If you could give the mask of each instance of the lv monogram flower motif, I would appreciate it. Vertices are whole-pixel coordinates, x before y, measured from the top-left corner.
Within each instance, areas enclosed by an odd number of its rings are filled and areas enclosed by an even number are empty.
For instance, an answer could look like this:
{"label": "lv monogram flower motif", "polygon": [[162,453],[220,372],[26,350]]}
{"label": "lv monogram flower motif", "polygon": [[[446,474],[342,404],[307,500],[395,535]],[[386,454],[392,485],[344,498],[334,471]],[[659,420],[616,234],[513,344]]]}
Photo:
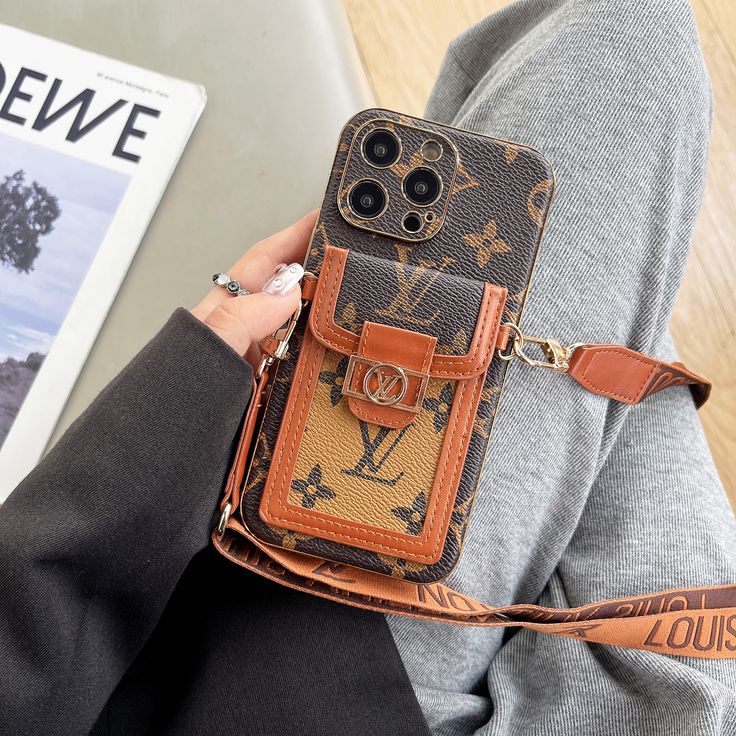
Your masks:
{"label": "lv monogram flower motif", "polygon": [[356,306],[354,302],[348,302],[342,310],[340,314],[335,319],[336,324],[351,332],[358,334],[361,332],[362,326],[362,322],[358,321]]}
{"label": "lv monogram flower motif", "polygon": [[318,462],[312,469],[306,479],[293,479],[291,485],[291,489],[302,495],[301,505],[305,508],[314,508],[316,504],[317,500],[330,500],[336,497],[335,492],[322,483],[322,471]]}
{"label": "lv monogram flower motif", "polygon": [[479,266],[483,268],[488,264],[494,254],[501,254],[511,252],[511,248],[501,239],[497,236],[497,225],[495,220],[491,220],[485,226],[482,232],[478,233],[470,233],[463,236],[464,241],[476,251],[476,260]]}
{"label": "lv monogram flower motif", "polygon": [[330,385],[330,400],[333,407],[338,404],[342,397],[342,391],[345,375],[347,368],[348,358],[343,356],[337,365],[334,371],[322,370],[319,375],[319,380],[324,383]]}
{"label": "lv monogram flower motif", "polygon": [[474,421],[473,430],[485,438],[489,435],[495,412],[495,404],[497,395],[500,389],[496,386],[486,387],[482,390],[478,413]]}
{"label": "lv monogram flower motif", "polygon": [[412,561],[392,557],[387,555],[377,554],[375,558],[386,567],[386,572],[395,578],[402,579],[409,573],[415,574],[423,570],[425,566],[421,563],[417,563]]}
{"label": "lv monogram flower motif", "polygon": [[398,518],[406,523],[406,529],[407,533],[415,535],[420,534],[426,512],[426,495],[422,490],[414,499],[410,507],[397,507],[392,509],[392,513]]}
{"label": "lv monogram flower motif", "polygon": [[436,432],[442,432],[447,425],[452,407],[454,397],[454,393],[452,383],[446,382],[443,386],[437,398],[430,396],[425,396],[423,403],[423,409],[433,412],[433,424]]}
{"label": "lv monogram flower motif", "polygon": [[438,344],[435,352],[441,354],[462,355],[468,351],[470,341],[465,330],[459,329],[451,343],[445,344]]}

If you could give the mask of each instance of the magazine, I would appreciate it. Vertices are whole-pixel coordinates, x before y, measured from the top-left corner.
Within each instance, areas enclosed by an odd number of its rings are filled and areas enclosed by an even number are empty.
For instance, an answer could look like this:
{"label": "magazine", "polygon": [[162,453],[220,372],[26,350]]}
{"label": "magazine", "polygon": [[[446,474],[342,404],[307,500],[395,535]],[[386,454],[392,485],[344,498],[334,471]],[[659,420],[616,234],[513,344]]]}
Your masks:
{"label": "magazine", "polygon": [[0,503],[38,461],[180,156],[207,100],[204,89],[198,85],[167,77],[0,24]]}

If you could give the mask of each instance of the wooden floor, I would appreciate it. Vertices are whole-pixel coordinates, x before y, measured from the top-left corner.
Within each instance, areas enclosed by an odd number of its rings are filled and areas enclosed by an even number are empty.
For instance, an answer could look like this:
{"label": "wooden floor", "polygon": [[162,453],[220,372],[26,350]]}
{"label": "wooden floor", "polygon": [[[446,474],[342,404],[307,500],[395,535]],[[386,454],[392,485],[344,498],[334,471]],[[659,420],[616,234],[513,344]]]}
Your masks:
{"label": "wooden floor", "polygon": [[[731,0],[692,0],[704,51],[711,76],[715,102],[709,178],[686,275],[673,316],[672,329],[681,356],[688,365],[709,377],[714,383],[713,397],[700,413],[713,454],[732,502],[736,507],[736,248],[736,117],[736,4]],[[420,116],[449,41],[466,27],[507,4],[500,0],[344,0],[378,104]],[[396,73],[402,69],[411,69],[411,75]]]}

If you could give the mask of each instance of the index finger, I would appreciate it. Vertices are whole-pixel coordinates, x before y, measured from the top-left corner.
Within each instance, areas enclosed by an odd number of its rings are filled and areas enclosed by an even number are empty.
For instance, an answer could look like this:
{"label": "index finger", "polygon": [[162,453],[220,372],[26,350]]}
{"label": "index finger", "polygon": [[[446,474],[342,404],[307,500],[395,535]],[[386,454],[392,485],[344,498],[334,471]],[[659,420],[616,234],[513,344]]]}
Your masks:
{"label": "index finger", "polygon": [[307,246],[316,222],[318,210],[313,210],[292,225],[257,243],[233,266],[234,273],[242,268],[243,272],[248,271],[261,280],[261,284],[272,275],[274,268],[281,263],[303,262]]}

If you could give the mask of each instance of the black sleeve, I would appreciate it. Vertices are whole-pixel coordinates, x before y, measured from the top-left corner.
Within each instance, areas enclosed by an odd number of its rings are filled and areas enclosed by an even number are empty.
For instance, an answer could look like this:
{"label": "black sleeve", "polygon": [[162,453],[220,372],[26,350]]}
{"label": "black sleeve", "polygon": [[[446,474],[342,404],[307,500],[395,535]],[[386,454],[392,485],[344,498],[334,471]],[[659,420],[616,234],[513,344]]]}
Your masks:
{"label": "black sleeve", "polygon": [[88,733],[108,697],[155,626],[179,578],[193,555],[206,546],[215,507],[225,478],[231,447],[251,391],[252,368],[216,335],[184,309],[178,309],[161,331],[100,395],[0,509],[0,733]]}

